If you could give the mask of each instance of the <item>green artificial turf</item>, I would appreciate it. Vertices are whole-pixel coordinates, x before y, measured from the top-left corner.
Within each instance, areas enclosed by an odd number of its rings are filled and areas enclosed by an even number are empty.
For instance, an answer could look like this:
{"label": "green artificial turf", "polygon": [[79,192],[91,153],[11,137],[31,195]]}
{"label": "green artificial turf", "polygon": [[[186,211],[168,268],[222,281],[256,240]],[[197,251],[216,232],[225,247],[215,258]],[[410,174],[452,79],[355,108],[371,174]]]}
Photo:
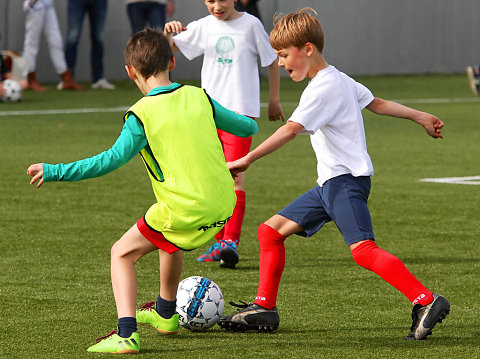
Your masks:
{"label": "green artificial turf", "polygon": [[[417,125],[406,120],[380,117],[364,110],[368,146],[375,168],[369,204],[378,245],[399,257],[426,286],[448,298],[451,303],[451,313],[426,341],[407,341],[402,338],[409,332],[411,305],[403,295],[373,274],[355,264],[336,227],[331,222],[312,238],[291,237],[286,242],[286,266],[279,291],[278,304],[281,321],[280,328],[274,334],[230,333],[215,327],[201,334],[182,329],[176,336],[161,336],[150,327],[139,327],[143,358],[373,358],[480,358],[480,316],[479,283],[480,261],[479,230],[480,186],[420,182],[420,178],[479,176],[480,103],[471,95],[464,75],[358,77],[375,95],[388,99],[404,100],[406,104],[435,114],[445,121],[444,140],[433,140]],[[109,274],[110,247],[155,201],[141,158],[136,158],[119,170],[101,178],[75,183],[48,183],[39,189],[29,186],[26,171],[29,164],[37,162],[67,162],[93,155],[110,148],[122,128],[122,111],[69,114],[5,115],[5,111],[33,111],[128,107],[141,96],[132,83],[123,82],[113,91],[61,92],[51,85],[46,93],[26,92],[20,104],[0,104],[0,319],[0,358],[89,358],[107,356],[86,353],[86,348],[115,328],[116,314]],[[217,263],[201,263],[194,261],[211,243],[195,251],[185,253],[183,278],[193,275],[207,276],[218,284],[226,299],[226,314],[233,312],[228,301],[253,301],[257,286],[259,250],[256,234],[257,226],[305,191],[316,185],[315,157],[307,135],[299,138],[253,165],[247,173],[247,208],[239,250],[240,260],[236,270],[220,269]],[[150,254],[137,263],[138,303],[156,298],[158,291],[158,256]],[[286,116],[291,114],[306,84],[283,79],[281,97]],[[259,134],[254,137],[254,146],[274,132],[282,123],[268,121],[263,107]],[[262,82],[262,102],[267,102],[267,93],[265,78]]]}

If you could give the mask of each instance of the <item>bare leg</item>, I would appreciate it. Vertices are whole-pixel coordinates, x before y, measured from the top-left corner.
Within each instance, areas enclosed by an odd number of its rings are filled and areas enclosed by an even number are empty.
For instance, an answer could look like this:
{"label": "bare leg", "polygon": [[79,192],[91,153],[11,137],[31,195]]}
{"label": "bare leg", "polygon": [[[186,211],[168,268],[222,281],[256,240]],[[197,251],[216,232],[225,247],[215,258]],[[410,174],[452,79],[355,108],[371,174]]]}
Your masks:
{"label": "bare leg", "polygon": [[302,231],[302,227],[297,223],[280,215],[276,214],[269,219],[264,223],[274,229],[286,238],[293,234],[297,233]]}
{"label": "bare leg", "polygon": [[183,256],[181,251],[179,251],[169,254],[163,250],[159,250],[160,266],[160,294],[161,298],[165,300],[172,301],[176,299],[177,290],[181,275],[182,270]]}
{"label": "bare leg", "polygon": [[135,263],[146,254],[158,249],[139,232],[136,223],[112,246],[111,253],[111,277],[113,290],[116,303],[118,318],[125,317],[135,317],[137,293],[137,284],[135,268]]}
{"label": "bare leg", "polygon": [[234,189],[244,191],[245,177],[245,172],[242,172],[238,174],[238,175],[234,180]]}

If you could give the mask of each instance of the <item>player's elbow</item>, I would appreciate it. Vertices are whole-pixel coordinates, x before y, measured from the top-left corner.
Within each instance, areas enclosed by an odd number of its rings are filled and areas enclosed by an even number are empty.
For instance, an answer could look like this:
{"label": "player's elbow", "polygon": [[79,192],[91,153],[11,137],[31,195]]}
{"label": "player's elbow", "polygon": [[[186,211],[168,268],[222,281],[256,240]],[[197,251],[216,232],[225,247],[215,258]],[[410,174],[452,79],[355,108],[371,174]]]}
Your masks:
{"label": "player's elbow", "polygon": [[304,126],[298,123],[291,121],[289,121],[288,123],[283,126],[286,128],[288,138],[289,136],[292,140],[297,137],[296,136],[304,130]]}

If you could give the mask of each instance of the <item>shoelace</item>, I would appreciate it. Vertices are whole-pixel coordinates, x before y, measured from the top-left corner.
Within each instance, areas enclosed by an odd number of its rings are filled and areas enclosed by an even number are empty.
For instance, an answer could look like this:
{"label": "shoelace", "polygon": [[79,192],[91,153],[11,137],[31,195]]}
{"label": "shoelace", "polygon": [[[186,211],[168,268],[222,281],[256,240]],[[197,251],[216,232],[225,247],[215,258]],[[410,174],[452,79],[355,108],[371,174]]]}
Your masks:
{"label": "shoelace", "polygon": [[117,332],[118,331],[114,330],[112,332],[107,335],[96,339],[96,343],[98,343],[103,340],[108,338],[116,334]]}
{"label": "shoelace", "polygon": [[222,248],[229,247],[236,249],[237,245],[234,241],[230,240],[220,240],[221,246]]}
{"label": "shoelace", "polygon": [[142,304],[137,307],[138,310],[153,310],[156,302],[150,301]]}
{"label": "shoelace", "polygon": [[231,301],[232,302],[229,302],[230,305],[235,307],[239,308],[238,310],[247,308],[253,304],[254,303],[247,303],[241,300],[238,301],[242,304],[240,304],[236,303]]}

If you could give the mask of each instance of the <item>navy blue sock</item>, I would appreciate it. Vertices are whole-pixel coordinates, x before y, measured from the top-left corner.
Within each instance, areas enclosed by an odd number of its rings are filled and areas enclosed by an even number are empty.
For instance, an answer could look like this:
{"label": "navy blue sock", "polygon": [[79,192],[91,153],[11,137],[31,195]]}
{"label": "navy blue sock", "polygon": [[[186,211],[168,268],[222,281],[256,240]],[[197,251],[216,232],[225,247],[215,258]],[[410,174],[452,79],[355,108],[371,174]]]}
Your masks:
{"label": "navy blue sock", "polygon": [[163,299],[159,295],[157,299],[156,306],[156,310],[157,312],[162,318],[167,319],[171,318],[175,313],[176,311],[176,300],[172,301],[168,301]]}
{"label": "navy blue sock", "polygon": [[131,336],[133,332],[137,332],[137,322],[135,317],[123,317],[118,319],[118,334],[120,337],[127,338]]}

